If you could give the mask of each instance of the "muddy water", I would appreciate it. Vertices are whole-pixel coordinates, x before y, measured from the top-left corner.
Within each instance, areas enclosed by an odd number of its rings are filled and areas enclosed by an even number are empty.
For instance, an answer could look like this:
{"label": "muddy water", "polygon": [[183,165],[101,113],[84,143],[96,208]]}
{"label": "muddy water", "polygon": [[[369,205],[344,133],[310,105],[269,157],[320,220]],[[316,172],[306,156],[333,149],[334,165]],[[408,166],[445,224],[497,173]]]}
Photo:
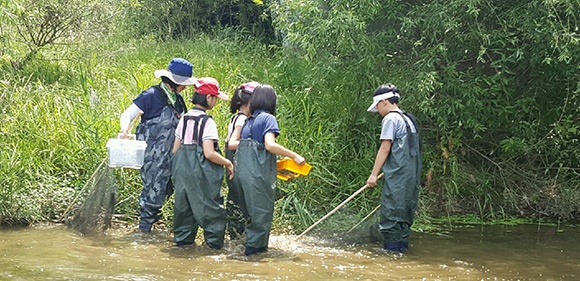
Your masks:
{"label": "muddy water", "polygon": [[82,237],[61,225],[0,229],[0,280],[299,280],[303,281],[310,280],[580,280],[580,227],[524,226],[457,226],[442,235],[415,233],[411,236],[411,250],[404,256],[393,256],[383,252],[378,244],[370,242],[365,231],[348,235],[340,234],[324,238],[303,237],[297,242],[295,236],[273,235],[270,241],[270,250],[266,253],[250,258],[243,256],[243,246],[228,241],[224,250],[215,251],[200,245],[192,247],[180,248],[173,247],[168,232],[159,231],[144,235],[125,229],[112,229],[103,237]]}

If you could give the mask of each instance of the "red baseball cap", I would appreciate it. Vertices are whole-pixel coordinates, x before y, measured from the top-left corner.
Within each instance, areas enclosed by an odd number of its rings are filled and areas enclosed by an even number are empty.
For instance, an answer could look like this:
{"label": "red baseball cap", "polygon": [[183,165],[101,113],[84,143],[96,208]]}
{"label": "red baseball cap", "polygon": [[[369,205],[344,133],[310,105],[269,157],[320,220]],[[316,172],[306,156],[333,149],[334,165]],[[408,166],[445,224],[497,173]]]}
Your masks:
{"label": "red baseball cap", "polygon": [[215,78],[211,77],[201,77],[203,78],[198,78],[194,85],[195,85],[195,92],[199,94],[206,95],[211,95],[216,96],[221,99],[224,100],[228,100],[229,96],[219,90],[219,86],[218,82]]}

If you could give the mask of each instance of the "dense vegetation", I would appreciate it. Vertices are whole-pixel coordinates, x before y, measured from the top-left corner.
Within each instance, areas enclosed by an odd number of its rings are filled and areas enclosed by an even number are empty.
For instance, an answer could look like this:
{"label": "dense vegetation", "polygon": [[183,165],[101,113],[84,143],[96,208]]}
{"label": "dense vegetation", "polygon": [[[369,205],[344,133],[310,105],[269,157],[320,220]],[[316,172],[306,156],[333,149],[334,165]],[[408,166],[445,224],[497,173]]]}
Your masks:
{"label": "dense vegetation", "polygon": [[[254,80],[273,85],[280,95],[278,116],[282,131],[280,142],[304,155],[313,166],[310,176],[279,184],[276,225],[280,228],[303,229],[361,187],[367,179],[378,145],[380,116],[366,112],[373,90],[382,83],[395,83],[402,91],[401,108],[414,113],[420,121],[423,138],[424,166],[418,221],[427,224],[436,217],[472,214],[483,220],[516,218],[577,220],[580,215],[580,0],[432,0],[428,1],[394,0],[279,0],[257,1],[194,0],[162,1],[0,0],[0,222],[11,224],[58,219],[106,155],[105,142],[118,133],[118,115],[141,90],[156,82],[152,71],[163,68],[172,57],[184,57],[194,63],[196,76],[215,76],[228,93],[243,81]],[[119,181],[117,212],[132,217],[135,213],[140,184],[135,170],[117,170]],[[332,220],[333,226],[345,229],[378,205],[380,189],[365,191],[341,211],[340,220]],[[224,133],[229,114],[225,102],[211,112]],[[167,219],[171,214],[169,204],[164,213]],[[185,96],[191,95],[193,89],[186,89]]]}

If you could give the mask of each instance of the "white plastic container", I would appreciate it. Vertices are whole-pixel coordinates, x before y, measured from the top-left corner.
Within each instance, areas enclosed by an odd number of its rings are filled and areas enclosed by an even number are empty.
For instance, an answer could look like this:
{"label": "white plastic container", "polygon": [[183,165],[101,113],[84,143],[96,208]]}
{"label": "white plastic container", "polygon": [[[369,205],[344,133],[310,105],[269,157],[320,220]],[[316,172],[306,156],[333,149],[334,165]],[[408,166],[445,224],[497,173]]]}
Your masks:
{"label": "white plastic container", "polygon": [[146,142],[132,139],[118,139],[112,138],[108,140],[106,146],[108,151],[109,163],[109,167],[118,167],[139,169],[143,166],[144,156],[145,150],[147,146]]}

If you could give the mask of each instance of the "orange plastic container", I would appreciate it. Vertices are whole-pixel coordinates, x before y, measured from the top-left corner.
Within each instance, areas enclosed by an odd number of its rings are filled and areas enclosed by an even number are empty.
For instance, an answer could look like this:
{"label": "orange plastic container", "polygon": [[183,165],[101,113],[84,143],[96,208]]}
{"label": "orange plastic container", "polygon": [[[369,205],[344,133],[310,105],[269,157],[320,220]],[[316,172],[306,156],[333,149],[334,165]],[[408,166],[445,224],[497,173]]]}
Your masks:
{"label": "orange plastic container", "polygon": [[307,164],[299,165],[295,163],[292,159],[288,158],[284,158],[277,161],[277,178],[283,180],[287,180],[301,176],[305,176],[308,175],[311,169],[311,165]]}

